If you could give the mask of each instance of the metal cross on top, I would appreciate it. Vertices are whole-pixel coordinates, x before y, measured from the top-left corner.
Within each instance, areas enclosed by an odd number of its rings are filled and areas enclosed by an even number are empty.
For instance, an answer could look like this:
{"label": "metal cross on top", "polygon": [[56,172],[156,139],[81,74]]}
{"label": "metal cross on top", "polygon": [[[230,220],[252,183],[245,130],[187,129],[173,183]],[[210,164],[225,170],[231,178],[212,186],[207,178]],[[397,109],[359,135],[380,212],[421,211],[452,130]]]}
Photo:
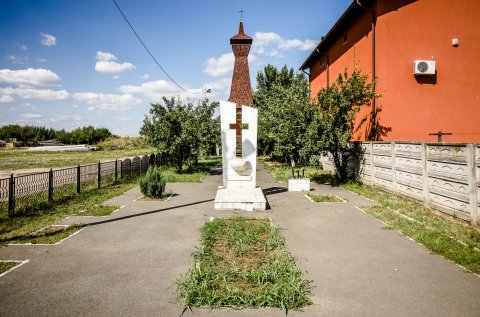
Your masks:
{"label": "metal cross on top", "polygon": [[236,131],[236,157],[242,157],[242,130],[248,129],[248,124],[246,124],[242,123],[242,107],[239,103],[236,106],[236,123],[228,125],[230,129],[235,129]]}
{"label": "metal cross on top", "polygon": [[240,11],[238,11],[240,14],[240,20],[242,23],[243,13],[245,12],[242,8]]}

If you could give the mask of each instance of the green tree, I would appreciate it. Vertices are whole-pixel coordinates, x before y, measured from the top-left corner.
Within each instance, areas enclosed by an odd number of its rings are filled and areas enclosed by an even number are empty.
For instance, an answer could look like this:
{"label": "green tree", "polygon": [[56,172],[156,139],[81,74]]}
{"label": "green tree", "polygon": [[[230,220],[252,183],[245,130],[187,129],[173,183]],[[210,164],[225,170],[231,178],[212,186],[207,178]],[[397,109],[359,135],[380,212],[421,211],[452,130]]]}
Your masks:
{"label": "green tree", "polygon": [[146,115],[141,129],[140,134],[147,137],[151,145],[157,148],[164,162],[175,165],[178,171],[182,170],[184,164],[196,164],[202,148],[211,141],[214,136],[213,131],[207,131],[210,129],[216,131],[211,127],[214,125],[212,116],[217,103],[209,104],[207,99],[195,108],[192,103],[182,104],[179,99],[163,97],[163,104],[151,104],[151,108],[148,115]]}
{"label": "green tree", "polygon": [[203,155],[206,156],[210,155],[215,154],[217,147],[220,146],[221,140],[220,123],[220,119],[218,115],[215,119],[214,116],[215,110],[219,107],[219,103],[215,102],[209,103],[208,99],[204,99],[194,110],[196,125],[197,132],[200,140],[199,155]]}
{"label": "green tree", "polygon": [[267,65],[262,72],[257,73],[257,88],[254,94],[254,104],[259,110],[258,142],[259,146],[259,152],[283,161],[289,161],[293,167],[300,162],[305,163],[308,159],[310,154],[307,145],[308,141],[305,136],[309,125],[313,119],[314,112],[309,102],[309,87],[308,82],[303,73],[295,74],[294,69],[288,69],[285,65],[280,71],[271,65]]}
{"label": "green tree", "polygon": [[82,143],[95,144],[113,135],[111,133],[107,128],[96,129],[91,126],[75,129],[70,132],[66,132],[64,129],[60,130],[55,130],[51,128],[47,128],[42,126],[33,126],[7,125],[0,127],[0,139],[4,140],[8,138],[17,138],[18,141],[22,141],[28,144],[34,144],[38,141],[41,141],[53,139],[57,139],[62,142],[68,144],[78,144]]}
{"label": "green tree", "polygon": [[317,147],[321,150],[330,153],[333,159],[337,176],[342,182],[348,178],[347,167],[350,157],[356,152],[351,142],[354,131],[359,130],[361,123],[355,128],[355,119],[357,114],[362,106],[370,106],[372,99],[380,97],[373,89],[373,83],[368,83],[368,76],[355,68],[350,76],[347,68],[345,71],[339,75],[334,83],[328,87],[321,89],[318,94],[314,106],[318,112],[315,121],[311,124],[308,135],[314,138],[315,143],[312,147]]}

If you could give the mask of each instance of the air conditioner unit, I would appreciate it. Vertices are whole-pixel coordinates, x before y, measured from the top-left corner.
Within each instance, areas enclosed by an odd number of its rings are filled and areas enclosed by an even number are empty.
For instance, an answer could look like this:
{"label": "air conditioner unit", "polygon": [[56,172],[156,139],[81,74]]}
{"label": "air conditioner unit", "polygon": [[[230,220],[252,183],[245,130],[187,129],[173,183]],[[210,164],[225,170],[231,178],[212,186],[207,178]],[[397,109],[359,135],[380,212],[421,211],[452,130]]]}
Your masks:
{"label": "air conditioner unit", "polygon": [[435,75],[436,71],[435,70],[436,66],[436,62],[433,60],[414,60],[413,67],[414,65],[414,69],[413,71],[414,75]]}

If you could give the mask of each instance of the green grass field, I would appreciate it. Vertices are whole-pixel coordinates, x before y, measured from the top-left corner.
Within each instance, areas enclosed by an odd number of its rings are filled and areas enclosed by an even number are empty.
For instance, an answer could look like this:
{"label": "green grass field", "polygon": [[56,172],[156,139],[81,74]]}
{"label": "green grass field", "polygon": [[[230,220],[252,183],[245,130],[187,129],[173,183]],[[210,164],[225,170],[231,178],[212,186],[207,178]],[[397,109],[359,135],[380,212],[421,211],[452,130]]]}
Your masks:
{"label": "green grass field", "polygon": [[130,150],[97,151],[79,152],[51,152],[29,151],[26,149],[6,149],[4,148],[0,150],[0,171],[24,169],[37,168],[55,168],[82,165],[94,163],[105,160],[111,160],[134,156],[147,155],[155,153],[155,148],[146,148]]}

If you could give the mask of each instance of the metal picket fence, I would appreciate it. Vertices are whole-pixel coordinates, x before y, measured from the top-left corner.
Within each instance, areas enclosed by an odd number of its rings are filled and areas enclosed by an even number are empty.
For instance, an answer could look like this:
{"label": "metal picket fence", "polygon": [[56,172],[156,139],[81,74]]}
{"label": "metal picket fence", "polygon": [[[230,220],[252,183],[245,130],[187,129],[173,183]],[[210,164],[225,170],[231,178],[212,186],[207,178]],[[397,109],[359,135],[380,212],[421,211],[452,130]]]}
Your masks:
{"label": "metal picket fence", "polygon": [[0,179],[0,212],[8,212],[8,216],[12,217],[16,212],[20,212],[25,210],[70,197],[81,192],[81,191],[104,187],[115,183],[118,179],[137,177],[146,172],[150,166],[156,165],[160,165],[160,155],[158,154],[145,155],[141,157],[137,156],[133,158],[119,159],[74,167],[52,170],[45,172],[35,173],[15,176],[13,173],[9,178]]}

